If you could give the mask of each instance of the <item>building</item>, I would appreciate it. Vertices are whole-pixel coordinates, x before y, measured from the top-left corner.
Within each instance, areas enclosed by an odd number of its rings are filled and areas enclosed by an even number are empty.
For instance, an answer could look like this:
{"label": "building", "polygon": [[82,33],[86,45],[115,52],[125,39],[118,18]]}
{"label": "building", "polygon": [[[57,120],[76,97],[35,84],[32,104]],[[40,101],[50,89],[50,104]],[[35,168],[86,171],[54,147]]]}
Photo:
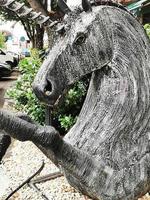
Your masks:
{"label": "building", "polygon": [[4,34],[6,37],[6,47],[7,51],[11,51],[15,53],[19,53],[20,54],[24,48],[27,48],[29,39],[23,26],[18,22],[12,21],[14,22],[4,21],[0,21],[0,32],[4,33]]}

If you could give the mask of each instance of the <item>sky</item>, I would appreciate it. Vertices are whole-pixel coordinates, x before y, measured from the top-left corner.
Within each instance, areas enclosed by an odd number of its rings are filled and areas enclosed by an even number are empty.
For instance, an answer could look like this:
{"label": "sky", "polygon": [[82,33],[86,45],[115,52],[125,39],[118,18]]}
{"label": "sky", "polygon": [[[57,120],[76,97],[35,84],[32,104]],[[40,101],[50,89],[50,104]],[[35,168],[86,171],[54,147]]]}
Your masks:
{"label": "sky", "polygon": [[[78,5],[81,4],[82,0],[67,0],[67,4],[71,7],[72,5],[73,7]],[[49,6],[51,1],[52,0],[48,0]]]}
{"label": "sky", "polygon": [[83,0],[67,0],[67,4],[71,6],[75,6],[81,4],[81,1]]}

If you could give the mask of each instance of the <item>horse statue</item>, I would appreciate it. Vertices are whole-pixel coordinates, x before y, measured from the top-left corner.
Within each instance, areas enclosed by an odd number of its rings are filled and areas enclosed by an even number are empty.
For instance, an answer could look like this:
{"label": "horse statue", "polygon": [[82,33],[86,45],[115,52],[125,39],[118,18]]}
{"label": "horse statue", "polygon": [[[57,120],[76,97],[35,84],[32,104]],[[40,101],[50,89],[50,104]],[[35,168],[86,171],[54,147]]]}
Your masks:
{"label": "horse statue", "polygon": [[102,5],[98,0],[91,3],[83,0],[82,3],[83,9],[79,8],[71,12],[63,20],[59,29],[57,39],[51,51],[39,70],[33,84],[34,90],[39,99],[49,105],[54,106],[69,86],[88,74],[92,74],[87,95],[76,123],[66,135],[63,139],[53,127],[42,127],[14,116],[1,110],[0,113],[1,120],[0,129],[5,131],[12,136],[22,141],[30,140],[34,142],[57,166],[61,168],[70,184],[78,190],[94,199],[101,200],[135,200],[147,193],[150,189],[150,43],[141,24],[127,11],[120,6],[115,6],[114,4]]}

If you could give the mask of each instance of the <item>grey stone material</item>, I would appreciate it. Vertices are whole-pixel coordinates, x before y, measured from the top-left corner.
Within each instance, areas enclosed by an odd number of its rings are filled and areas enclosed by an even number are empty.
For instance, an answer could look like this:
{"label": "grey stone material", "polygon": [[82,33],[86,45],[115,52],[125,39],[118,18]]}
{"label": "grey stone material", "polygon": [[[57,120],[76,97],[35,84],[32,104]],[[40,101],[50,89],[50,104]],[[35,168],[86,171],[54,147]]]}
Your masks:
{"label": "grey stone material", "polygon": [[1,132],[3,133],[0,133],[0,163],[2,159],[6,152],[6,151],[8,148],[11,142],[11,140],[10,136],[6,135],[2,135],[5,133]]}
{"label": "grey stone material", "polygon": [[43,127],[23,120],[3,111],[0,111],[1,122],[0,129],[5,131],[10,135],[22,141],[30,140],[40,147],[47,156],[58,166],[62,168],[66,177],[71,185],[94,199],[103,200],[136,200],[150,190],[150,44],[142,26],[130,13],[119,8],[111,6],[92,6],[92,12],[86,12],[79,10],[70,13],[63,23],[66,31],[64,35],[60,35],[51,51],[41,67],[37,75],[33,84],[34,91],[40,100],[52,106],[56,103],[64,91],[71,85],[87,74],[92,74],[88,92],[80,114],[76,123],[63,139],[60,137],[58,132],[52,127]]}

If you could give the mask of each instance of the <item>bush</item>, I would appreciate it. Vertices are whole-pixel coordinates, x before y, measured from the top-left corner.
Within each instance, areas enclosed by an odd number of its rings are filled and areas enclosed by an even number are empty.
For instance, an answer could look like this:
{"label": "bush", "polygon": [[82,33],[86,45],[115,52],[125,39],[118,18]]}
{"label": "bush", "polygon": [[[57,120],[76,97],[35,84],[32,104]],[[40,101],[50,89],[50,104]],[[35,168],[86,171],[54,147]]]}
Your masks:
{"label": "bush", "polygon": [[5,37],[1,32],[0,35],[0,48],[5,48]]}
{"label": "bush", "polygon": [[78,116],[84,101],[87,89],[88,83],[88,76],[86,80],[84,80],[80,81],[74,84],[72,87],[65,96],[64,99],[63,104],[61,105],[53,111],[52,116],[52,120],[55,127],[59,130],[61,134],[64,134],[75,124],[77,117]]}
{"label": "bush", "polygon": [[150,40],[150,24],[145,24],[144,26],[144,30],[145,29],[147,34]]}
{"label": "bush", "polygon": [[21,73],[22,74],[18,79],[15,86],[11,89],[7,93],[9,97],[13,98],[15,100],[15,104],[14,107],[19,111],[27,113],[32,119],[40,123],[41,124],[43,124],[45,119],[45,111],[44,106],[40,104],[38,100],[34,94],[32,90],[32,85],[34,78],[37,73],[38,70],[42,63],[40,57],[39,59],[39,54],[37,50],[32,50],[32,55],[30,58],[26,58],[20,61],[19,66]]}

